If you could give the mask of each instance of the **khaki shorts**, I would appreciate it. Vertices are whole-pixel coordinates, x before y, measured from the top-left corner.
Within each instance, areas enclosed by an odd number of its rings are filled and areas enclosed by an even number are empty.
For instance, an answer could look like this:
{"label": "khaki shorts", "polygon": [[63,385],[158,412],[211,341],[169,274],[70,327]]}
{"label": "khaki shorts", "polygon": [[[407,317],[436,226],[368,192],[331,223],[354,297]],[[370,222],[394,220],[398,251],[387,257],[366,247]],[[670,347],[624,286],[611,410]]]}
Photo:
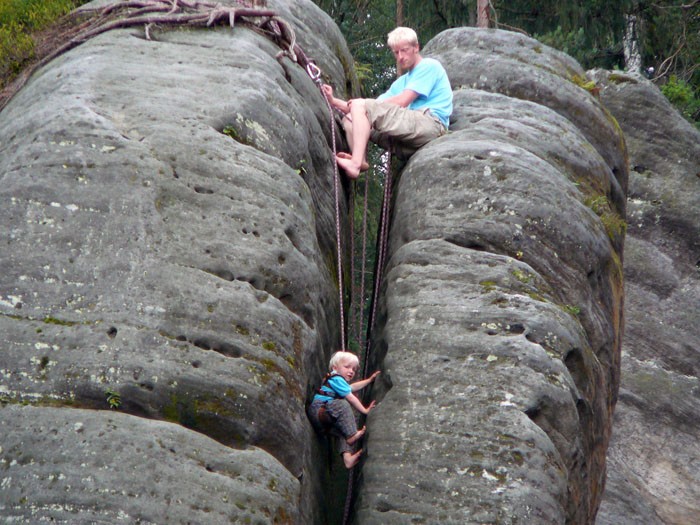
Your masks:
{"label": "khaki shorts", "polygon": [[373,142],[401,157],[408,157],[428,142],[446,133],[446,129],[438,118],[430,114],[429,110],[424,111],[407,109],[393,104],[372,99],[364,99],[368,118],[372,127],[370,138]]}

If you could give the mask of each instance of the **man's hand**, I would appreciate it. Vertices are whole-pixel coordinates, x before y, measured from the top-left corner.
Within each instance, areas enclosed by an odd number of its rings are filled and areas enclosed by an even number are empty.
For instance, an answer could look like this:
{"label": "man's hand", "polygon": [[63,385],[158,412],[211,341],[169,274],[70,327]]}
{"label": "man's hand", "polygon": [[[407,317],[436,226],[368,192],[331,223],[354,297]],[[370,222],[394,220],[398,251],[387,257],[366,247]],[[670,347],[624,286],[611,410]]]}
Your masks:
{"label": "man's hand", "polygon": [[333,87],[327,84],[323,84],[321,87],[322,92],[329,102],[332,102],[334,97],[333,94]]}

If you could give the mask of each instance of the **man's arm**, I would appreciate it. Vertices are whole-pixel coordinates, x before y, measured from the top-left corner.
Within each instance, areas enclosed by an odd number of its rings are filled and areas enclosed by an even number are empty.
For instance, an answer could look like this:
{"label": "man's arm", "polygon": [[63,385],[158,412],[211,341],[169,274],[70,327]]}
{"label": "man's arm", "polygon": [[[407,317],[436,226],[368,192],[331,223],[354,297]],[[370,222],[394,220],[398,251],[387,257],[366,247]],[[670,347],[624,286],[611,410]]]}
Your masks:
{"label": "man's arm", "polygon": [[329,85],[323,84],[322,88],[322,92],[329,102],[331,106],[336,108],[342,112],[346,114],[350,112],[350,107],[347,101],[334,97],[333,92],[333,88]]}
{"label": "man's arm", "polygon": [[409,106],[419,95],[418,93],[410,89],[406,89],[397,95],[381,99],[382,102],[386,102],[394,104],[405,108]]}

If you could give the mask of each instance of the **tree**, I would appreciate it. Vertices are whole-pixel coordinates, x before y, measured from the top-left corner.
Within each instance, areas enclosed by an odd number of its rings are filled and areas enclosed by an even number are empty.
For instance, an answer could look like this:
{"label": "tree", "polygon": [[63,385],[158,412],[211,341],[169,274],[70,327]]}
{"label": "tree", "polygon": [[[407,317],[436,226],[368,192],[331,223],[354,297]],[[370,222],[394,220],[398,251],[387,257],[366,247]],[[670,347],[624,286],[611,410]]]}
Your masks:
{"label": "tree", "polygon": [[490,4],[489,0],[477,0],[477,27],[484,28],[489,28],[489,8]]}

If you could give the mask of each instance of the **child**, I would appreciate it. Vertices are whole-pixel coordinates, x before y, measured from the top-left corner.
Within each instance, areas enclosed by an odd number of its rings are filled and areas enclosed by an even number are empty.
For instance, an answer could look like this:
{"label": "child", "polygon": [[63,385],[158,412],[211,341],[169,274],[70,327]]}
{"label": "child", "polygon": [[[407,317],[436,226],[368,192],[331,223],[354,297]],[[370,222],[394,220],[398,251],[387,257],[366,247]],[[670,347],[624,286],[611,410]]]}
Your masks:
{"label": "child", "polygon": [[330,361],[330,372],[326,377],[309,407],[309,417],[314,426],[318,429],[322,428],[319,412],[325,411],[332,421],[332,427],[330,432],[338,437],[340,452],[343,457],[345,466],[349,469],[355,466],[358,462],[362,453],[362,448],[353,454],[352,445],[363,436],[366,430],[364,426],[358,430],[351,406],[363,414],[368,414],[376,405],[376,401],[372,401],[366,408],[362,403],[353,393],[372,383],[381,372],[375,371],[369,378],[350,384],[359,367],[359,359],[354,353],[339,351],[334,353]]}

